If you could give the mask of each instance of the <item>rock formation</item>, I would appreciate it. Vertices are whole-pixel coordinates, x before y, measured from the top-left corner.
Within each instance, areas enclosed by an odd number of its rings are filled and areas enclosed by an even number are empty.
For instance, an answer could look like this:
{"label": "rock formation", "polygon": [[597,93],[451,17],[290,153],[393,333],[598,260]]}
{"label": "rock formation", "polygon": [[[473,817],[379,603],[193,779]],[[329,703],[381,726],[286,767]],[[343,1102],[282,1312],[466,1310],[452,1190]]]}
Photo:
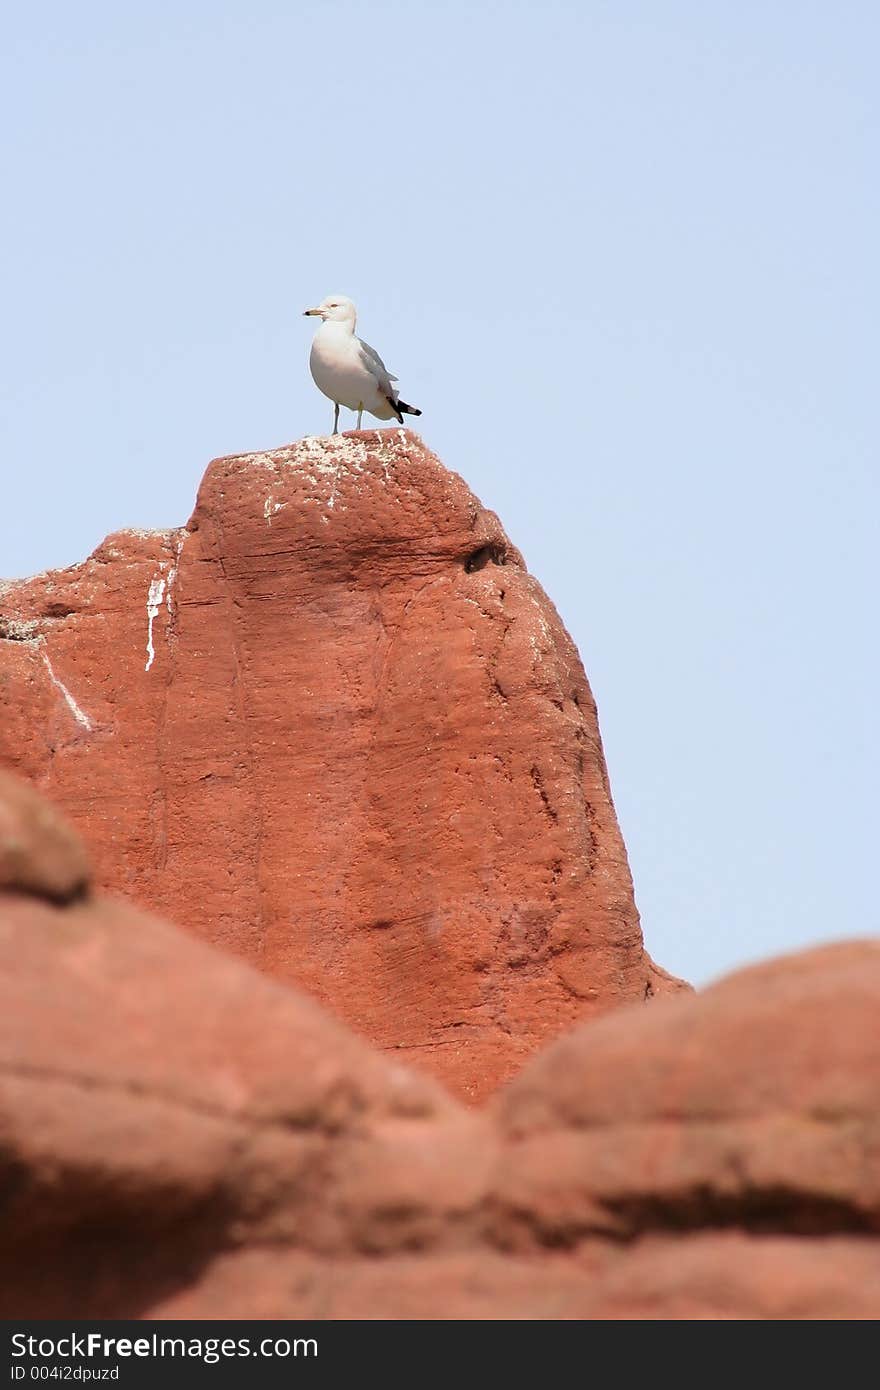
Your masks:
{"label": "rock formation", "polygon": [[483,1110],[465,1109],[437,1084],[362,1041],[303,994],[183,931],[92,890],[81,845],[31,788],[0,774],[0,1303],[5,1317],[410,1318],[877,1318],[880,1302],[880,942],[837,945],[747,970],[698,995],[630,1005],[578,1027],[538,1056]]}
{"label": "rock formation", "polygon": [[594,704],[580,660],[552,605],[491,512],[411,434],[394,429],[305,441],[276,452],[216,460],[207,470],[189,526],[172,532],[114,534],[82,565],[3,586],[0,592],[0,763],[22,772],[64,808],[90,848],[98,884],[241,956],[278,980],[297,983],[378,1046],[433,1073],[464,1097],[478,1100],[515,1072],[537,1047],[582,1019],[680,987],[645,954],[625,853],[611,800]]}
{"label": "rock formation", "polygon": [[0,798],[0,1307],[6,1317],[876,1319],[880,1314],[880,942],[846,943],[750,968],[695,996],[645,955],[587,679],[556,613],[491,513],[409,433],[370,431],[212,463],[186,529],[112,536],[82,566],[0,586],[0,765]]}

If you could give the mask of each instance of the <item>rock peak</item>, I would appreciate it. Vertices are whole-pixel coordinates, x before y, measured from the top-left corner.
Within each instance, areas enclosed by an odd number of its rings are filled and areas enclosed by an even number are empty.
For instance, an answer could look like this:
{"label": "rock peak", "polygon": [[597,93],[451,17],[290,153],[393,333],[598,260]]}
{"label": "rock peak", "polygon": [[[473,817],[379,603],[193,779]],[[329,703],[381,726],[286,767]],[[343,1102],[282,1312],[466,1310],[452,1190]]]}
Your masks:
{"label": "rock peak", "polygon": [[576,651],[555,610],[492,511],[410,431],[395,428],[304,439],[280,449],[217,459],[208,467],[187,529],[154,533],[120,533],[81,566],[6,589],[0,607],[8,622],[36,624],[39,642],[0,641],[1,758],[42,783],[68,812],[92,851],[100,884],[160,912],[282,979],[300,984],[377,1044],[435,1073],[467,1098],[478,1098],[509,1076],[536,1047],[580,1018],[681,986],[655,967],[644,950],[625,853],[613,809],[592,695]]}

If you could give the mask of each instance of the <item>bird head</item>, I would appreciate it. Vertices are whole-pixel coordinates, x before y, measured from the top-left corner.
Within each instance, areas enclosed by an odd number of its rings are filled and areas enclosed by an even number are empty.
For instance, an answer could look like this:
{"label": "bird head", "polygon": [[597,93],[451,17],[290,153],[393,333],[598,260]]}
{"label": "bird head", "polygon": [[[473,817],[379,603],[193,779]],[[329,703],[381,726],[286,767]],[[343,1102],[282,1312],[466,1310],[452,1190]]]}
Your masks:
{"label": "bird head", "polygon": [[354,325],[356,314],[355,305],[346,295],[328,295],[317,307],[304,310],[304,316],[319,316],[323,321],[344,322],[349,322]]}

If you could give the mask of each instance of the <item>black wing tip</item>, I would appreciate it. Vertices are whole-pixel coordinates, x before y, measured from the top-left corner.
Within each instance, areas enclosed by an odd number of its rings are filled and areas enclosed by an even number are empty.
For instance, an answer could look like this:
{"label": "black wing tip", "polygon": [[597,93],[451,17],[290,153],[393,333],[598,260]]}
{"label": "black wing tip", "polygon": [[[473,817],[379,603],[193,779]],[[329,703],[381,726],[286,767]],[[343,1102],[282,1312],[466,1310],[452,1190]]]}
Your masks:
{"label": "black wing tip", "polygon": [[399,423],[404,425],[403,415],[408,414],[414,416],[420,416],[423,412],[418,408],[414,407],[401,400],[395,400],[390,396],[386,396],[385,398],[392,409]]}

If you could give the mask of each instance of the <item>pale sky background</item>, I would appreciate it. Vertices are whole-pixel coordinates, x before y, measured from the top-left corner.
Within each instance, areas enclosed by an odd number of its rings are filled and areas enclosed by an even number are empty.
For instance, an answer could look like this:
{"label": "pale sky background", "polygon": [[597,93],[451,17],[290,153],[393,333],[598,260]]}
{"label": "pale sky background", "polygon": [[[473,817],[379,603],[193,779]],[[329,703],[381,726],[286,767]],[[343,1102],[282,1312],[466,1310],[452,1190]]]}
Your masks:
{"label": "pale sky background", "polygon": [[306,362],[313,324],[299,312],[333,290],[357,300],[362,331],[399,375],[425,440],[494,509],[555,602],[580,649],[593,688],[649,950],[661,964],[699,984],[745,962],[831,938],[877,932],[877,624],[880,6],[872,0],[626,0],[559,3],[171,3],[47,3],[6,4],[0,34],[3,321],[0,355],[0,574],[13,577],[82,560],[110,530],[183,524],[211,456],[274,446],[329,429],[332,407],[312,386]]}

